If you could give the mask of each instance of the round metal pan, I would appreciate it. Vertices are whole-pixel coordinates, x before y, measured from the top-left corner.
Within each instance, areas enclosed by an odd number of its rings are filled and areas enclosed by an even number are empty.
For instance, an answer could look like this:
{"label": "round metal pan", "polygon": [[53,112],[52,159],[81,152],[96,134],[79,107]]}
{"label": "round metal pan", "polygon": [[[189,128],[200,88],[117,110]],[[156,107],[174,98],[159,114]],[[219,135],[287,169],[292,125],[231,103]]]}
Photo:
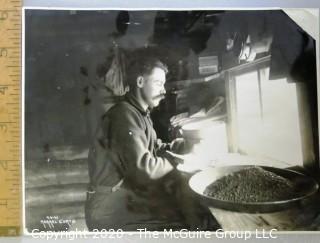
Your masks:
{"label": "round metal pan", "polygon": [[216,198],[207,196],[203,193],[207,186],[224,176],[252,166],[253,165],[242,165],[240,166],[209,167],[202,171],[195,174],[190,178],[189,183],[190,188],[194,191],[207,206],[232,211],[248,213],[267,213],[281,211],[298,205],[302,200],[307,198],[314,194],[318,189],[319,186],[315,180],[303,174],[289,169],[285,169],[265,166],[259,166],[268,171],[272,172],[289,180],[295,185],[295,196],[286,200],[267,202],[245,202],[241,203],[221,200]]}

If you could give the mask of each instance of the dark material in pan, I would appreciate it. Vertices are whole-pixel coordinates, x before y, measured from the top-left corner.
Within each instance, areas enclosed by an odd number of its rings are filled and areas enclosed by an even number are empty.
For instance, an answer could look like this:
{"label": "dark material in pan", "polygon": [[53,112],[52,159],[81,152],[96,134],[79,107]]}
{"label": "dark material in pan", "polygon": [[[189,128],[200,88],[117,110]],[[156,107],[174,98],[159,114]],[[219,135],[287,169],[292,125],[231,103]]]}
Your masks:
{"label": "dark material in pan", "polygon": [[[279,211],[288,209],[295,206],[299,205],[301,201],[308,198],[318,190],[318,185],[315,180],[299,172],[288,169],[274,168],[276,167],[260,166],[265,170],[271,172],[289,180],[294,186],[294,192],[288,199],[269,202],[234,202],[218,199],[213,196],[208,196],[204,194],[205,189],[211,184],[223,177],[247,168],[251,168],[253,165],[243,165],[241,166],[209,167],[203,171],[199,172],[192,176],[189,182],[189,185],[194,192],[200,197],[202,201],[210,207],[213,207],[233,211],[251,213],[266,213]],[[248,178],[242,178],[245,180]]]}

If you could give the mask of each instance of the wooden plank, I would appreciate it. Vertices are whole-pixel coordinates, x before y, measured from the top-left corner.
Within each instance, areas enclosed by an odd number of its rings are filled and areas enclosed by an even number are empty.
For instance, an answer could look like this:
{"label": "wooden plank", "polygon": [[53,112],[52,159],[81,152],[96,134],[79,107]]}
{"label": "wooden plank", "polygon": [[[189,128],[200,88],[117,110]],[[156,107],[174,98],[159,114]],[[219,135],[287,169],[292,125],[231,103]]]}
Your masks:
{"label": "wooden plank", "polygon": [[309,169],[310,172],[314,171],[318,171],[320,166],[318,161],[316,163],[315,147],[313,137],[313,128],[311,120],[310,101],[308,97],[308,89],[305,83],[296,83],[296,87],[298,104],[299,119],[301,140],[302,147],[303,163],[304,166]]}
{"label": "wooden plank", "polygon": [[84,202],[86,198],[87,183],[82,184],[78,184],[58,185],[54,186],[40,187],[36,188],[26,189],[26,196],[25,203],[27,207],[38,206],[38,207],[48,205],[46,206],[51,206],[64,203],[69,203]]}

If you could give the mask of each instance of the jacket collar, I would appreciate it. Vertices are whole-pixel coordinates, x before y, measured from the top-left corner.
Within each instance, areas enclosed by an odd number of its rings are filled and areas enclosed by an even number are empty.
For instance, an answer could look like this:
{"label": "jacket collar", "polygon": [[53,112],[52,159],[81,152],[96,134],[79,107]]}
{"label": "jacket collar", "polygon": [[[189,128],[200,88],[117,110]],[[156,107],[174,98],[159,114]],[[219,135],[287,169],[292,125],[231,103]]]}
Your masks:
{"label": "jacket collar", "polygon": [[125,95],[125,100],[137,109],[141,114],[145,116],[148,115],[149,115],[150,112],[149,109],[145,110],[143,109],[138,100],[134,95],[129,92]]}

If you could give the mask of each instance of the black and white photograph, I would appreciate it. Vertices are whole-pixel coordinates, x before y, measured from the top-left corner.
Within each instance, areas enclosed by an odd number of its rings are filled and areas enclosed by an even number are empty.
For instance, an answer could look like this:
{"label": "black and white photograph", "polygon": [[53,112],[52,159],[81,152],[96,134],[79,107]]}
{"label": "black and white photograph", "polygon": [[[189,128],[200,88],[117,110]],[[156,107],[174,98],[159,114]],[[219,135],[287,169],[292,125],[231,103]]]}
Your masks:
{"label": "black and white photograph", "polygon": [[312,24],[303,25],[295,17],[300,16],[318,21],[318,16],[310,9],[236,10],[123,10],[33,9],[25,8],[24,13],[24,81],[24,214],[25,230],[29,233],[52,232],[107,232],[115,233],[147,231],[263,231],[320,231],[320,205],[319,184],[320,180],[318,102],[316,35]]}

